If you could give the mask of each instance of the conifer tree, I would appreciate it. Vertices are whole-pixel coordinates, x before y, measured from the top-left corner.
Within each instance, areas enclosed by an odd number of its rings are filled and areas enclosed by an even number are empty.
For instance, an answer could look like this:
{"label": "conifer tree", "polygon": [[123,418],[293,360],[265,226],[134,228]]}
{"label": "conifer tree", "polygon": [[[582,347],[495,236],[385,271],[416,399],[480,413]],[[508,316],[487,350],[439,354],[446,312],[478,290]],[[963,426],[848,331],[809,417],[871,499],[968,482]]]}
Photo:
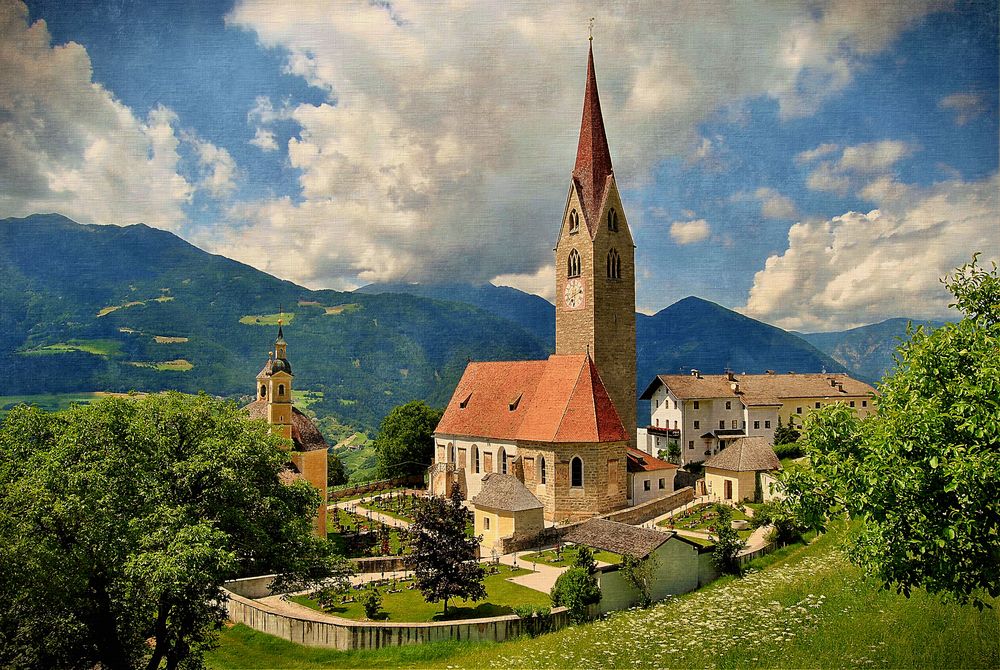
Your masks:
{"label": "conifer tree", "polygon": [[448,600],[459,597],[469,600],[479,600],[487,596],[483,581],[485,574],[484,569],[477,559],[477,551],[481,537],[471,537],[465,534],[470,514],[462,504],[462,494],[457,484],[452,487],[449,499],[433,497],[417,508],[414,524],[410,528],[411,553],[406,560],[408,569],[414,571],[416,583],[428,602],[444,601],[443,614],[447,614]]}

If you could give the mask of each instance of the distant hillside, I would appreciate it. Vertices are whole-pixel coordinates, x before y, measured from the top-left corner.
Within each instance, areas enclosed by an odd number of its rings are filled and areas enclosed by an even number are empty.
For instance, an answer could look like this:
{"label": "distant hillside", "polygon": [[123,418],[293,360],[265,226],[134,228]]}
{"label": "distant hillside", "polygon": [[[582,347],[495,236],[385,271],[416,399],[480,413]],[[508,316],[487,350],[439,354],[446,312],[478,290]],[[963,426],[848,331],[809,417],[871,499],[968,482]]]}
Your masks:
{"label": "distant hillside", "polygon": [[533,334],[541,341],[547,343],[550,350],[554,351],[555,335],[555,307],[545,299],[513,288],[488,284],[447,283],[425,284],[395,283],[381,283],[367,285],[356,290],[355,293],[379,294],[388,293],[403,293],[427,298],[465,303],[487,311],[496,316],[512,321]]}
{"label": "distant hillside", "polygon": [[397,294],[372,295],[309,290],[221,256],[206,253],[170,233],[140,224],[125,227],[81,225],[59,215],[37,215],[22,219],[0,219],[0,363],[7,372],[4,395],[99,390],[113,391],[174,389],[228,396],[253,393],[253,378],[262,366],[274,339],[279,310],[283,309],[296,387],[322,392],[310,408],[358,428],[373,429],[392,406],[418,398],[443,406],[469,360],[540,358],[547,354],[547,345],[517,325],[471,306]]}
{"label": "distant hillside", "polygon": [[[838,332],[802,334],[801,337],[832,357],[857,376],[874,382],[882,378],[894,365],[893,356],[900,342],[906,338],[907,324],[912,322],[907,318],[893,318],[878,323]],[[934,329],[946,323],[939,321],[912,321],[913,327],[923,326],[930,329]]]}

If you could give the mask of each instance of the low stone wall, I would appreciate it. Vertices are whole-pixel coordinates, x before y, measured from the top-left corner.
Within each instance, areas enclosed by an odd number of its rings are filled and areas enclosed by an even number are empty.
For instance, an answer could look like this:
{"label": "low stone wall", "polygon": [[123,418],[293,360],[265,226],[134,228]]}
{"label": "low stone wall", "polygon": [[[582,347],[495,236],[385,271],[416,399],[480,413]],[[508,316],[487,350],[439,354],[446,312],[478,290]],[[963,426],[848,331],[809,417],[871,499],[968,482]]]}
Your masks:
{"label": "low stone wall", "polygon": [[405,486],[424,486],[424,475],[420,474],[391,479],[368,482],[361,484],[328,490],[328,503],[333,504],[340,500],[383,490]]}
{"label": "low stone wall", "polygon": [[225,590],[247,598],[260,598],[272,595],[271,586],[277,575],[273,574],[259,576],[232,580],[224,583]]}
{"label": "low stone wall", "polygon": [[[226,605],[230,620],[262,632],[306,646],[327,647],[342,650],[368,649],[449,640],[488,641],[497,642],[513,639],[545,627],[539,619],[523,620],[515,615],[447,622],[417,623],[363,622],[320,615],[291,615],[278,611],[264,603],[230,592]],[[548,630],[557,630],[570,624],[567,608],[556,608],[547,616]]]}
{"label": "low stone wall", "polygon": [[694,491],[690,486],[675,491],[669,495],[651,500],[636,506],[601,515],[602,518],[632,525],[637,525],[658,517],[689,502],[694,499]]}
{"label": "low stone wall", "polygon": [[398,571],[402,571],[406,569],[403,557],[397,556],[380,556],[376,557],[368,557],[351,559],[359,573],[377,573]]}

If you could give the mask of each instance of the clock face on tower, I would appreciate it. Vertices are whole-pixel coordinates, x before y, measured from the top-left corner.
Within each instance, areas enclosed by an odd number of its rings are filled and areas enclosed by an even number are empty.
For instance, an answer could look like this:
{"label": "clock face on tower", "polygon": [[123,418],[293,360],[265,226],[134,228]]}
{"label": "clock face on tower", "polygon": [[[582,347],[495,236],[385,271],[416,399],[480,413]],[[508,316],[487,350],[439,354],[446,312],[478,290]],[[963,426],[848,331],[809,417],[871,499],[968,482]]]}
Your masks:
{"label": "clock face on tower", "polygon": [[564,292],[564,299],[566,306],[570,309],[580,309],[584,304],[584,288],[580,279],[568,279]]}

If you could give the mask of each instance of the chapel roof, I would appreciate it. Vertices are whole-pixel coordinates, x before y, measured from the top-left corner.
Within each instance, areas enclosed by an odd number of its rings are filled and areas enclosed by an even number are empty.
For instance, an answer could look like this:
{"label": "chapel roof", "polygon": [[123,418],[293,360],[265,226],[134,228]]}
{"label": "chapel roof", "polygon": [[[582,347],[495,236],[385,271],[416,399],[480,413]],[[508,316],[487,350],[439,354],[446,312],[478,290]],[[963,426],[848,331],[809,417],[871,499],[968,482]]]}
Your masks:
{"label": "chapel roof", "polygon": [[543,505],[525,486],[518,478],[510,474],[494,473],[488,473],[482,477],[482,487],[480,492],[470,500],[476,507],[486,507],[504,511],[516,512],[534,509],[541,509]]}
{"label": "chapel roof", "polygon": [[586,354],[574,355],[554,355],[545,360],[507,362],[470,362],[467,367],[436,429],[436,434],[542,442],[619,442],[627,439],[623,425],[592,359]]}
{"label": "chapel roof", "polygon": [[767,437],[757,437],[744,437],[736,439],[729,446],[702,464],[706,468],[715,468],[735,472],[768,471],[781,469],[781,465]]}
{"label": "chapel roof", "polygon": [[600,518],[592,518],[570,528],[562,537],[565,541],[619,554],[629,554],[637,558],[643,558],[670,539],[673,534],[631,525]]}
{"label": "chapel roof", "polygon": [[[292,439],[295,450],[300,451],[312,451],[322,449],[328,449],[329,445],[311,419],[296,408],[292,407]],[[267,400],[259,399],[249,404],[244,407],[252,419],[267,419]]]}

